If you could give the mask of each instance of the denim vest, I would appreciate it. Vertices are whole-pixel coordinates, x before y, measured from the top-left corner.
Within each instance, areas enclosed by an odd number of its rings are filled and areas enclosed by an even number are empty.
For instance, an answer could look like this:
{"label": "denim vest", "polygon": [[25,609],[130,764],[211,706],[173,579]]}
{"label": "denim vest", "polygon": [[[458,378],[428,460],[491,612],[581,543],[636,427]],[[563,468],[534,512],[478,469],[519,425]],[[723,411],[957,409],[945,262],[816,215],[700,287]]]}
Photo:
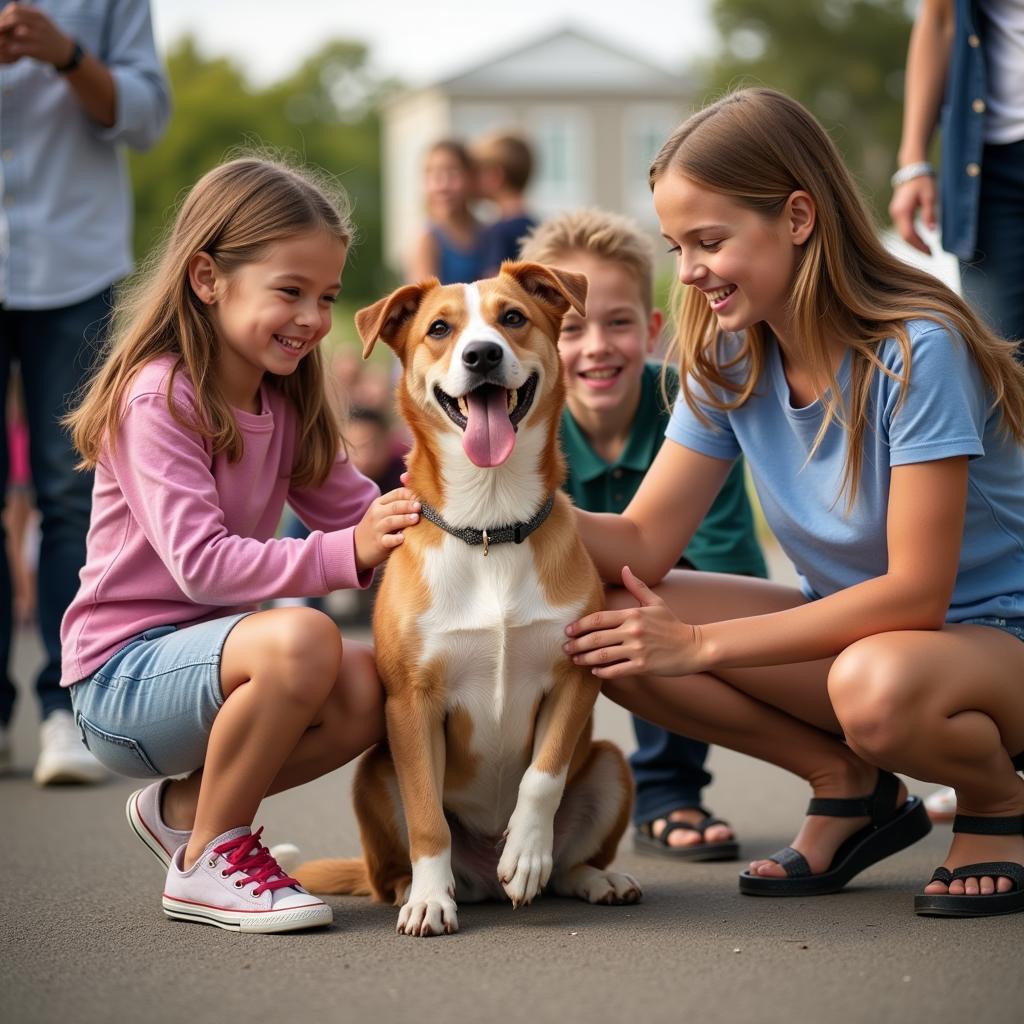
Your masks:
{"label": "denim vest", "polygon": [[939,182],[942,246],[963,261],[971,260],[975,250],[987,88],[983,40],[977,7],[974,0],[955,0],[955,32],[950,58],[941,123],[941,159]]}

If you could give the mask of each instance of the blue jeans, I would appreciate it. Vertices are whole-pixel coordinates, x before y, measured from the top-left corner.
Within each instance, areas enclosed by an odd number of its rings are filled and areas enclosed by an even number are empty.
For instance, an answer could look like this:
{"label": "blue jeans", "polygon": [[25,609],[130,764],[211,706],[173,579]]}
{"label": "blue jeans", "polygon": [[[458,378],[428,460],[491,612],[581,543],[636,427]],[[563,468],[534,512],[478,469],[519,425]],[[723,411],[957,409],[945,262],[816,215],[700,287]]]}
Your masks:
{"label": "blue jeans", "polygon": [[633,822],[638,825],[663,817],[673,810],[685,807],[700,807],[702,789],[711,783],[712,777],[703,767],[709,748],[707,743],[673,733],[634,715],[632,719],[638,747],[629,759],[636,786],[636,796],[633,811]]}
{"label": "blue jeans", "polygon": [[[92,473],[75,470],[78,458],[65,428],[59,422],[90,375],[109,326],[112,295],[110,289],[72,306],[49,310],[11,310],[0,305],[0,419],[6,424],[5,406],[12,361],[20,364],[29,434],[31,480],[41,518],[37,604],[40,631],[47,657],[35,683],[43,719],[56,710],[71,710],[70,694],[58,686],[61,674],[60,622],[78,588],[80,570],[84,564],[91,505]],[[3,528],[0,524],[0,724],[9,723],[17,693],[8,673],[12,634],[12,589]],[[9,470],[6,437],[0,447],[0,480],[6,482]]]}
{"label": "blue jeans", "polygon": [[1024,341],[1024,140],[1004,145],[985,145],[983,158],[976,251],[971,261],[961,263],[961,276],[964,295],[996,332],[1005,338],[1019,342]]}

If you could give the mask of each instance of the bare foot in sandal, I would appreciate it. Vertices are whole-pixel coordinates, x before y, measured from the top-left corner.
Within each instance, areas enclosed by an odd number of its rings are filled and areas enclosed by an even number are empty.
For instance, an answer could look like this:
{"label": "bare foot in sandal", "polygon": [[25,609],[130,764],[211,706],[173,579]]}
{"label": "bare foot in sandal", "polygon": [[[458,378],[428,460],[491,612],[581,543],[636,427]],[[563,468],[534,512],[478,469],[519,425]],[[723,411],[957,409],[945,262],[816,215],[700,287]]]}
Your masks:
{"label": "bare foot in sandal", "polygon": [[736,858],[738,850],[734,832],[728,823],[711,815],[706,809],[699,807],[686,807],[674,810],[668,816],[641,824],[638,828],[635,845],[638,852],[655,854],[678,859],[701,860],[724,860]]}
{"label": "bare foot in sandal", "polygon": [[[791,846],[806,860],[812,874],[819,874],[829,867],[837,850],[846,839],[868,824],[869,817],[836,817],[816,814],[806,816]],[[850,798],[870,793],[878,776],[878,770],[864,764],[853,774],[847,772],[841,777],[818,780],[813,787],[813,798]],[[789,878],[784,865],[767,857],[750,862],[749,874],[767,878]],[[898,807],[907,800],[907,789],[901,782],[896,802]]]}
{"label": "bare foot in sandal", "polygon": [[1017,813],[999,816],[970,814],[960,807],[953,826],[954,834],[950,850],[943,864],[936,869],[921,895],[915,897],[915,912],[925,916],[990,916],[1024,911],[1024,815]]}
{"label": "bare foot in sandal", "polygon": [[[815,795],[808,808],[808,815],[793,844],[765,859],[752,862],[749,869],[740,875],[740,891],[750,895],[775,896],[813,896],[839,891],[853,877],[880,860],[902,850],[928,833],[932,826],[919,798],[908,798],[906,788],[895,775],[863,766],[863,771],[875,775],[874,788],[865,793],[865,783],[858,783],[851,778],[829,783],[817,779],[814,785]],[[850,789],[861,792],[860,796],[849,795]]]}

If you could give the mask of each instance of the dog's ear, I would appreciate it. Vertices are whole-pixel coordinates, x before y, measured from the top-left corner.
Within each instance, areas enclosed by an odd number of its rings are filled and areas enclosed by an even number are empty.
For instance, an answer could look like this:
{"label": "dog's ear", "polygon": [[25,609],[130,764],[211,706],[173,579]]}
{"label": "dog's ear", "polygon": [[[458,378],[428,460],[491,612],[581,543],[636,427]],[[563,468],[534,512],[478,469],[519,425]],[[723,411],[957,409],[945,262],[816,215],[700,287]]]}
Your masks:
{"label": "dog's ear", "polygon": [[355,315],[355,324],[363,345],[363,358],[368,358],[377,340],[381,339],[400,355],[402,329],[415,314],[425,294],[440,285],[435,277],[415,284],[404,286],[370,306],[359,310]]}
{"label": "dog's ear", "polygon": [[585,315],[585,305],[588,288],[588,282],[585,275],[567,271],[532,262],[513,262],[507,261],[502,264],[500,272],[514,278],[524,290],[541,302],[553,308],[559,317],[571,308],[581,315]]}

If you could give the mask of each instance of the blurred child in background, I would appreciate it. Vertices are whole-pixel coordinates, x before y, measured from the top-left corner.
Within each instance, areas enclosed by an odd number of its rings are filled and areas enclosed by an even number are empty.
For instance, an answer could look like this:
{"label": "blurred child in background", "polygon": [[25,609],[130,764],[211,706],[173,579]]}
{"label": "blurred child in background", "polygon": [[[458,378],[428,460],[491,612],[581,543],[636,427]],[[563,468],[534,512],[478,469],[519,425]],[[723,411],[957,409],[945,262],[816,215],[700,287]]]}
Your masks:
{"label": "blurred child in background", "polygon": [[516,260],[521,242],[535,225],[536,220],[527,209],[525,195],[534,168],[534,154],[526,140],[515,134],[492,134],[481,139],[472,146],[472,154],[477,166],[477,191],[480,198],[494,203],[498,217],[484,228],[481,243],[481,276],[488,277],[497,274],[503,260]]}
{"label": "blurred child in background", "polygon": [[443,284],[475,281],[481,276],[481,225],[470,208],[476,189],[476,169],[472,158],[464,145],[456,139],[442,139],[428,149],[424,162],[423,179],[427,224],[416,240],[407,260],[405,276],[409,283],[435,277]]}

